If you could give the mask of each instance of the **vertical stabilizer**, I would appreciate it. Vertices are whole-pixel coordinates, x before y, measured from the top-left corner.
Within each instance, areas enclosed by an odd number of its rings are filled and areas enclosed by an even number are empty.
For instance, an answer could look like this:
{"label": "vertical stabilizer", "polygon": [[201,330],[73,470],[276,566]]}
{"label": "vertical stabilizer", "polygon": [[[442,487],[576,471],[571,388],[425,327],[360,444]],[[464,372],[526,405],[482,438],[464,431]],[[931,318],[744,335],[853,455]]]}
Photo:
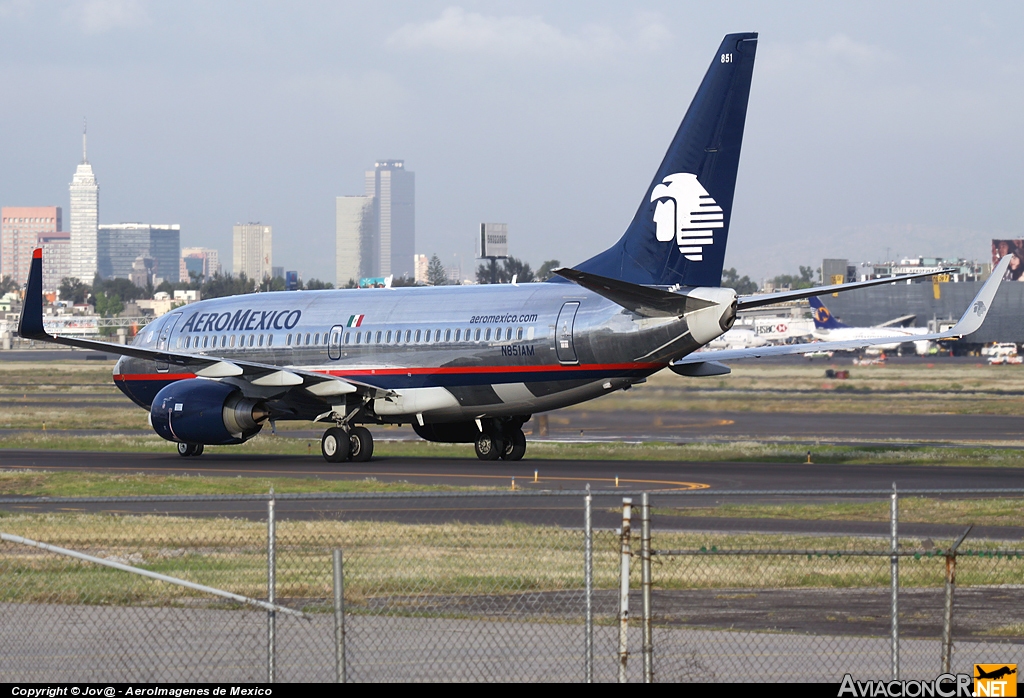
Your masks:
{"label": "vertical stabilizer", "polygon": [[757,33],[727,34],[718,50],[672,142],[631,223],[620,240],[611,248],[575,267],[581,271],[639,284],[702,286],[719,286],[723,267],[748,99],[757,42]]}
{"label": "vertical stabilizer", "polygon": [[849,326],[835,319],[817,296],[812,296],[807,299],[812,310],[812,315],[814,320],[815,328],[821,330],[841,329]]}

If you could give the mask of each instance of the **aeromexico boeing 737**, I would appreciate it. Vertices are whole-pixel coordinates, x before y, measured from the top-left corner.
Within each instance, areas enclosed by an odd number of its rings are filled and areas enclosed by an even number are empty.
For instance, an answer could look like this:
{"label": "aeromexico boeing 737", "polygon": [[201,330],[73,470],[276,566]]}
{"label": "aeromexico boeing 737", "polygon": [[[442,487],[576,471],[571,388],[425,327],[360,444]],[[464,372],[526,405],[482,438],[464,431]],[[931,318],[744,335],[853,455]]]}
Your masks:
{"label": "aeromexico boeing 737", "polygon": [[[434,441],[474,443],[480,459],[522,459],[527,445],[521,426],[535,413],[565,407],[624,389],[667,367],[684,376],[720,375],[730,370],[719,361],[770,354],[814,351],[844,342],[693,353],[732,328],[738,310],[922,275],[739,298],[732,289],[720,287],[757,38],[757,34],[726,35],[625,234],[614,246],[571,269],[562,269],[556,282],[478,286],[282,292],[205,300],[168,313],[150,324],[127,346],[47,334],[42,324],[42,251],[35,250],[19,332],[23,337],[121,354],[112,376],[118,387],[149,414],[153,428],[185,457],[199,455],[204,445],[241,443],[257,434],[267,420],[314,420],[331,424],[320,441],[327,461],[368,460],[374,443],[366,424],[409,423],[422,438]],[[965,335],[980,327],[1002,274],[998,268],[956,328],[923,339]],[[865,347],[878,340],[863,340],[852,344]]]}

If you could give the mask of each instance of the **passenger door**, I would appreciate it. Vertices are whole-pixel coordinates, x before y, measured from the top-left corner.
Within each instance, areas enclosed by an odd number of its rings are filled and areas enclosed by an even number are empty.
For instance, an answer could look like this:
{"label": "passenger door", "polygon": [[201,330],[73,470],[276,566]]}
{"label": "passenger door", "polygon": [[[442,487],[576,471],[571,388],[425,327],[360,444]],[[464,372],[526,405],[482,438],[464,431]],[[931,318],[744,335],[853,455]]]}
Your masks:
{"label": "passenger door", "polygon": [[559,313],[555,330],[556,356],[561,364],[577,364],[578,360],[573,341],[573,330],[575,318],[580,305],[580,301],[571,301],[563,304]]}

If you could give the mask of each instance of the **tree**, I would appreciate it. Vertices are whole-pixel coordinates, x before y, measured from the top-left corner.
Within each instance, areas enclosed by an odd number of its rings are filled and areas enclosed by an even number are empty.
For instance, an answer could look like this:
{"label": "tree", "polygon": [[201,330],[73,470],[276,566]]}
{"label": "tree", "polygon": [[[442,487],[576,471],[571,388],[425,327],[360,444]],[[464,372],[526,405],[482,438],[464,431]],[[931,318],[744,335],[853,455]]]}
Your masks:
{"label": "tree", "polygon": [[503,260],[503,264],[499,266],[496,260],[489,260],[489,264],[482,264],[478,266],[476,274],[477,282],[481,284],[500,283],[510,283],[514,275],[518,283],[527,283],[537,280],[529,264],[514,257],[509,257]]}
{"label": "tree", "polygon": [[334,289],[334,284],[327,282],[325,282],[315,278],[311,278],[305,285],[306,290],[315,290]]}
{"label": "tree", "polygon": [[92,291],[91,287],[85,284],[76,278],[66,277],[62,279],[59,289],[59,298],[64,301],[69,301],[75,304],[80,304],[85,303]]}
{"label": "tree", "polygon": [[444,267],[442,262],[438,256],[434,253],[429,262],[427,272],[427,284],[434,286],[439,286],[448,285],[448,281],[447,272]]}
{"label": "tree", "polygon": [[7,293],[20,290],[20,286],[10,275],[5,275],[0,281],[0,297]]}
{"label": "tree", "polygon": [[552,277],[552,272],[556,269],[560,268],[561,264],[559,260],[548,260],[543,263],[536,273],[536,281],[546,281]]}
{"label": "tree", "polygon": [[242,273],[235,277],[218,272],[204,281],[200,289],[203,299],[209,298],[224,297],[252,293],[256,290],[255,282]]}
{"label": "tree", "polygon": [[811,288],[814,284],[815,271],[812,267],[800,265],[799,268],[799,276],[785,274],[774,277],[771,281],[776,288],[788,286],[793,289],[798,289]]}
{"label": "tree", "polygon": [[412,287],[418,285],[415,280],[404,275],[399,277],[395,277],[392,281],[392,287]]}
{"label": "tree", "polygon": [[758,290],[758,285],[747,276],[739,277],[735,268],[731,268],[723,270],[721,283],[722,287],[732,288],[740,295],[752,294]]}
{"label": "tree", "polygon": [[102,291],[98,291],[95,295],[95,312],[103,317],[113,317],[123,312],[125,308],[124,302],[115,294],[108,295]]}

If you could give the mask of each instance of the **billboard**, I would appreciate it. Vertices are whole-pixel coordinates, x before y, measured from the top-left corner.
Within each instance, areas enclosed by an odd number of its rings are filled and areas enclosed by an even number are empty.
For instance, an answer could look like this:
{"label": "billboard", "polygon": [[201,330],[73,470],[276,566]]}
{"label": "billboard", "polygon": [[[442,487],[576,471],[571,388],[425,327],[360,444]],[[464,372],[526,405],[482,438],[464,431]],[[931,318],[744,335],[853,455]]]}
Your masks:
{"label": "billboard", "polygon": [[1024,281],[1024,239],[1004,239],[1000,240],[992,239],[992,261],[994,266],[998,263],[1001,258],[1007,255],[1013,255],[1014,259],[1011,262],[1004,276],[1004,280]]}
{"label": "billboard", "polygon": [[480,253],[479,258],[494,258],[503,259],[508,257],[508,228],[507,224],[501,223],[481,223],[480,228],[480,234],[479,247]]}

